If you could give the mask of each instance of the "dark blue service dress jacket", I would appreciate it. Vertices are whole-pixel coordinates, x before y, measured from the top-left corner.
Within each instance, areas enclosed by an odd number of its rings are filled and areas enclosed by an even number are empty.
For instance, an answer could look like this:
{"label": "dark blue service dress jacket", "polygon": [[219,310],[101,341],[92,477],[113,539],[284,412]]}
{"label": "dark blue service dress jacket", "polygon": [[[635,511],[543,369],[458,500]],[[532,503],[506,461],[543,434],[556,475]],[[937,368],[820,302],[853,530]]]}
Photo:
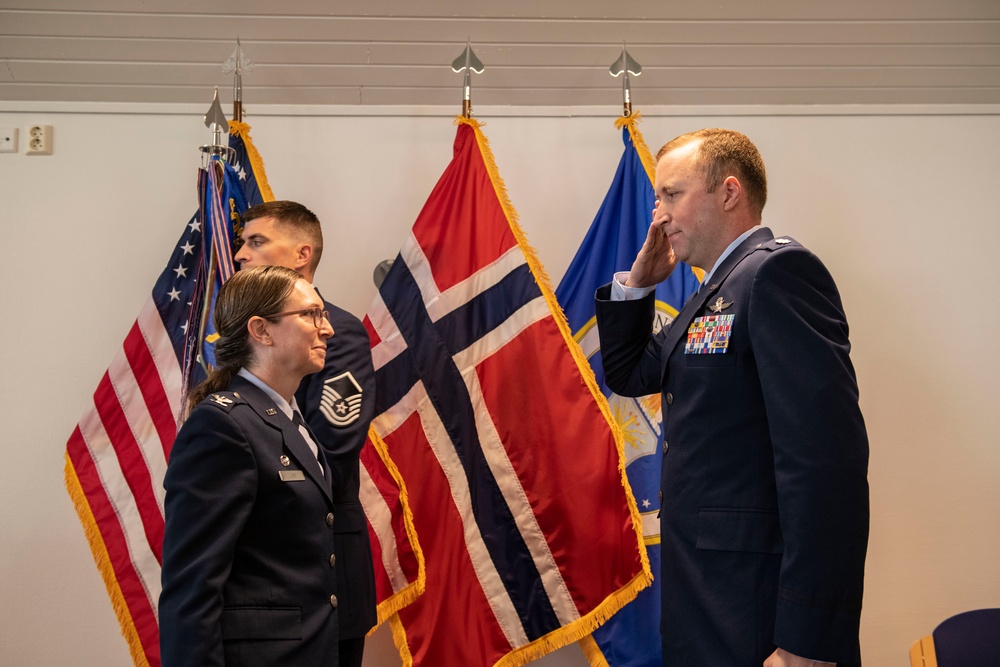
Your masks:
{"label": "dark blue service dress jacket", "polygon": [[366,518],[359,499],[360,477],[359,456],[375,411],[375,379],[368,334],[360,320],[350,313],[324,300],[324,306],[329,313],[334,335],[327,340],[326,362],[323,369],[304,378],[296,393],[296,401],[319,446],[323,449],[333,477],[333,494],[337,519],[334,528],[335,551],[337,560],[337,589],[339,602],[339,635],[341,640],[362,638],[376,623],[376,605],[373,560]]}
{"label": "dark blue service dress jacket", "polygon": [[818,258],[792,239],[776,238],[764,227],[743,241],[665,329],[652,336],[654,296],[634,301],[610,301],[609,285],[598,289],[596,304],[606,382],[613,391],[631,397],[661,392],[665,442],[661,484],[662,610],[663,659],[667,666],[758,667],[777,646],[803,657],[846,665],[860,665],[859,628],[869,521],[867,472],[868,442],[849,351],[848,326],[835,282]]}
{"label": "dark blue service dress jacket", "polygon": [[210,395],[194,409],[175,439],[165,478],[165,527],[159,612],[161,656],[163,667],[248,666],[336,666],[338,657],[337,568],[333,559],[335,518],[330,475],[324,475],[299,430],[263,391],[242,377],[235,377],[228,390]]}

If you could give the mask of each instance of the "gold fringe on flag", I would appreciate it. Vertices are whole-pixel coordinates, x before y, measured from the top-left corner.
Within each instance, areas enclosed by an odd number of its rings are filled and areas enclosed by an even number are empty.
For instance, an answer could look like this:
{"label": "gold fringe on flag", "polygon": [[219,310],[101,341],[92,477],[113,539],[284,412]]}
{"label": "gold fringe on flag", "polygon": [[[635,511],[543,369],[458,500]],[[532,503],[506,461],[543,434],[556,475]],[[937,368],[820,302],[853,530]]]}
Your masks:
{"label": "gold fringe on flag", "polygon": [[590,667],[610,667],[609,663],[598,645],[591,634],[579,640],[578,643],[589,663]]}
{"label": "gold fringe on flag", "polygon": [[230,134],[238,135],[242,140],[246,149],[257,184],[264,202],[274,201],[275,197],[268,183],[262,158],[254,145],[250,136],[250,125],[246,123],[238,121],[229,121],[229,128]]}
{"label": "gold fringe on flag", "polygon": [[616,129],[620,130],[624,127],[627,127],[634,146],[636,147],[637,153],[644,168],[651,184],[655,183],[655,163],[650,151],[643,138],[637,126],[642,116],[641,112],[636,112],[627,117],[623,116],[618,118],[615,122]]}
{"label": "gold fringe on flag", "polygon": [[[377,618],[375,626],[370,630],[367,636],[371,636],[385,621],[396,617],[398,611],[411,603],[425,591],[426,583],[425,558],[418,540],[406,487],[401,474],[389,455],[387,446],[371,425],[368,434],[373,445],[400,490],[400,500],[403,510],[403,517],[406,533],[418,564],[418,574],[417,581],[411,583],[385,600],[377,606]],[[393,625],[394,637],[397,631]]]}
{"label": "gold fringe on flag", "polygon": [[399,616],[396,614],[389,619],[392,633],[393,641],[400,655],[402,667],[412,667],[413,663],[413,658],[406,639],[405,629]]}
{"label": "gold fringe on flag", "polygon": [[72,500],[91,550],[94,560],[103,580],[120,626],[121,633],[126,641],[134,664],[138,667],[150,667],[148,662],[130,612],[114,572],[105,544],[68,453],[65,455],[64,480],[67,491]]}
{"label": "gold fringe on flag", "polygon": [[[631,116],[618,118],[615,122],[615,127],[620,130],[624,127],[627,127],[634,146],[651,184],[655,189],[655,161],[638,128],[638,123],[641,119],[641,112],[634,112]],[[704,279],[705,271],[699,268],[690,267],[692,272],[700,283]]]}
{"label": "gold fringe on flag", "polygon": [[493,667],[518,667],[541,657],[561,647],[587,636],[631,600],[653,580],[643,538],[641,518],[625,472],[624,439],[620,428],[613,418],[606,399],[597,386],[595,376],[578,343],[574,340],[564,313],[556,300],[549,278],[519,224],[518,216],[509,199],[505,185],[499,174],[488,140],[482,132],[478,120],[459,116],[455,121],[456,125],[470,125],[474,130],[478,145],[496,194],[517,242],[525,256],[529,267],[548,305],[554,320],[578,368],[582,378],[607,421],[615,442],[618,455],[618,467],[636,537],[642,569],[628,584],[610,595],[592,611],[579,619],[507,654]]}

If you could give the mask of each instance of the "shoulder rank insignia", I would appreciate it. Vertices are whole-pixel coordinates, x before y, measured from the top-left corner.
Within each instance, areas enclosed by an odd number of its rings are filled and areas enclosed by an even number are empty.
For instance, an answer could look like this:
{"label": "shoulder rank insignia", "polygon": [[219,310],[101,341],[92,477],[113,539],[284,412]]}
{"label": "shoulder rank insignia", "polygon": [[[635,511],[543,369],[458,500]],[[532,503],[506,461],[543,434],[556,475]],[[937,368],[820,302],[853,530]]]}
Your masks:
{"label": "shoulder rank insignia", "polygon": [[709,309],[713,312],[720,313],[724,310],[732,305],[732,302],[725,302],[723,297],[719,296],[715,302]]}
{"label": "shoulder rank insignia", "polygon": [[777,238],[779,239],[775,239],[775,243],[782,245],[788,244],[791,243],[791,240],[787,238]]}
{"label": "shoulder rank insignia", "polygon": [[219,394],[213,394],[210,400],[222,406],[228,406],[233,404],[235,402],[233,400],[223,395]]}

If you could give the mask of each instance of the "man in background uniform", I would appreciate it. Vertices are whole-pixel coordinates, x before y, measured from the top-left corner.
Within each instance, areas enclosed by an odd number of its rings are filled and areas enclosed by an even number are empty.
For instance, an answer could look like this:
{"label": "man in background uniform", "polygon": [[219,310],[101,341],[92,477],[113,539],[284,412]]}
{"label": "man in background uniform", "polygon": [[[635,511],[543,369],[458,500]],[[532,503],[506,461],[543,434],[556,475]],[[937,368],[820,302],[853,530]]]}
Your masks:
{"label": "man in background uniform", "polygon": [[[376,610],[374,572],[366,519],[358,497],[360,483],[359,458],[375,408],[374,392],[375,382],[368,335],[359,318],[323,299],[335,334],[327,342],[326,361],[322,370],[303,379],[294,396],[305,420],[323,449],[333,477],[335,554],[329,565],[336,568],[339,621],[339,667],[361,667],[365,635],[376,623]],[[242,216],[241,246],[234,257],[242,269],[256,266],[277,265],[295,270],[312,283],[323,251],[322,229],[318,218],[303,205],[289,201],[272,201],[250,208]]]}

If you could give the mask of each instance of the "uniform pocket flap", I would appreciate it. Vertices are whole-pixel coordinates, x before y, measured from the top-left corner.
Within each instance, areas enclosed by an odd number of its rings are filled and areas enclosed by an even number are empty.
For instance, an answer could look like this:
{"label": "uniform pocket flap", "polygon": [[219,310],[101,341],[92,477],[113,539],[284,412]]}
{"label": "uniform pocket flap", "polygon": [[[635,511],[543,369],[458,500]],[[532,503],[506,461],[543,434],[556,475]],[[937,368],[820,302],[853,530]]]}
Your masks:
{"label": "uniform pocket flap", "polygon": [[241,607],[224,609],[222,617],[222,634],[224,640],[268,639],[286,639],[293,640],[302,639],[301,618],[301,609],[297,607]]}
{"label": "uniform pocket flap", "polygon": [[703,509],[699,511],[697,549],[728,551],[736,551],[777,554],[783,552],[783,544],[778,513],[774,510],[756,509],[728,508],[724,509]]}

